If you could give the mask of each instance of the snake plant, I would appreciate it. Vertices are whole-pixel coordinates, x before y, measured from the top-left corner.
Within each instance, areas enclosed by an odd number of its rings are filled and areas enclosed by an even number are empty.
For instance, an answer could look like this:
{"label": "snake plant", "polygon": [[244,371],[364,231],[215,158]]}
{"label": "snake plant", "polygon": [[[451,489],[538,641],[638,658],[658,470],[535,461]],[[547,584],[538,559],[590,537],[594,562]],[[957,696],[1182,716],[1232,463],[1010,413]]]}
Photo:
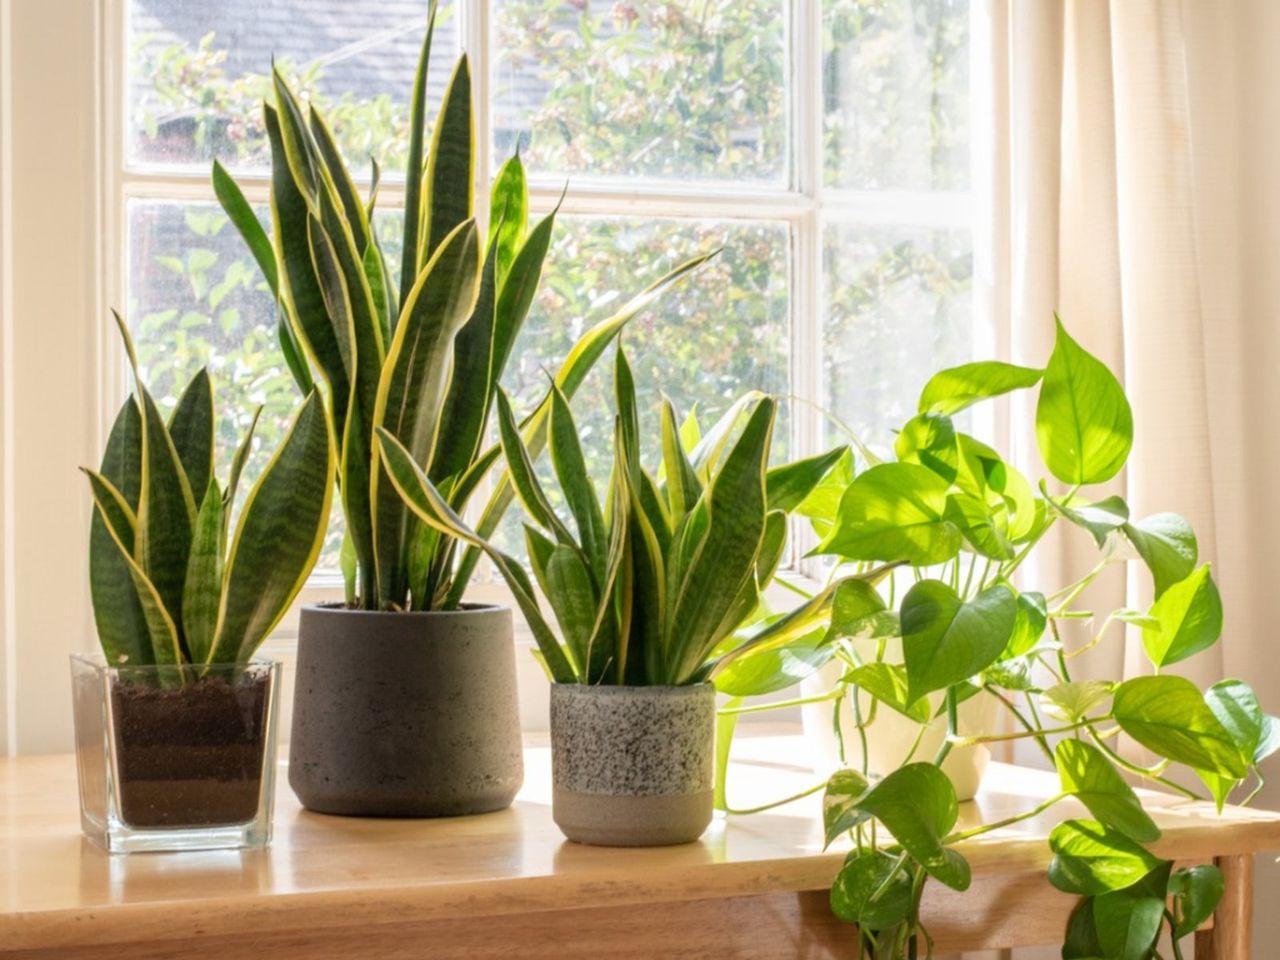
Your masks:
{"label": "snake plant", "polygon": [[785,642],[798,620],[788,615],[749,633],[742,632],[762,607],[762,595],[785,551],[788,511],[804,499],[842,455],[841,450],[769,469],[768,460],[776,413],[775,400],[757,393],[745,396],[702,438],[693,417],[681,423],[669,400],[661,406],[661,469],[655,474],[643,466],[635,389],[624,351],[618,349],[615,373],[616,409],[612,473],[603,505],[585,468],[577,427],[563,391],[553,390],[550,429],[551,461],[571,519],[561,518],[538,478],[505,395],[498,392],[500,440],[521,503],[533,523],[525,526],[532,570],[559,626],[559,639],[542,613],[530,580],[520,564],[471,532],[402,443],[389,431],[379,430],[380,452],[393,484],[425,524],[484,549],[507,580],[535,636],[547,672],[555,682],[632,685],[680,685],[702,682],[739,656]]}
{"label": "snake plant", "polygon": [[90,537],[90,583],[98,635],[107,661],[113,665],[241,663],[248,660],[286,611],[309,574],[323,541],[330,509],[335,450],[319,399],[313,391],[302,403],[283,442],[248,493],[232,536],[230,521],[239,481],[249,454],[257,414],[234,455],[225,489],[214,476],[214,403],[209,375],[202,369],[184,390],[166,422],[141,378],[127,326],[115,316],[134,372],[135,391],[116,416],[99,471],[85,468],[95,505]]}
{"label": "snake plant", "polygon": [[[399,289],[372,226],[378,182],[376,161],[368,199],[361,198],[321,113],[304,107],[277,70],[273,75],[274,105],[263,105],[272,158],[270,240],[234,180],[215,162],[212,180],[222,205],[245,239],[280,306],[279,336],[286,362],[304,394],[317,379],[340,451],[337,479],[348,529],[343,551],[348,603],[372,610],[456,608],[479,554],[473,549],[457,563],[456,540],[417,520],[393,489],[373,452],[375,431],[384,429],[402,443],[455,511],[461,512],[498,459],[499,447],[484,443],[499,382],[536,291],[556,220],[554,212],[529,228],[527,184],[518,153],[505,163],[491,186],[489,230],[481,233],[474,216],[475,153],[470,71],[466,55],[457,62],[427,146],[425,132],[427,74],[436,11],[433,2],[413,88]],[[700,264],[705,256],[682,265],[577,341],[555,378],[562,392],[570,397],[617,331],[666,287]],[[508,481],[497,483],[479,525],[491,534],[513,497]],[[521,425],[532,452],[544,446],[550,397]]]}

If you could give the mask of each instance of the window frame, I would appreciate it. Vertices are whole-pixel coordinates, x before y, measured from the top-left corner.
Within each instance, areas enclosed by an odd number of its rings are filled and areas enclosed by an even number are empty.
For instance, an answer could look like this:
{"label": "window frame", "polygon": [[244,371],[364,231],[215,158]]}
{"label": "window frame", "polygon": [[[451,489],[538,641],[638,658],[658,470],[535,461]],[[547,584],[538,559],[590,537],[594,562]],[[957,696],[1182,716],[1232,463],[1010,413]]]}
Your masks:
{"label": "window frame", "polygon": [[[570,178],[567,194],[563,175],[529,174],[530,214],[544,215],[557,206],[567,216],[663,217],[675,220],[773,223],[787,226],[788,376],[793,398],[789,420],[791,449],[797,457],[819,453],[823,445],[826,386],[823,365],[826,301],[823,265],[825,229],[835,223],[970,230],[976,240],[980,232],[974,218],[977,178],[967,191],[853,190],[827,186],[824,167],[823,0],[781,0],[787,19],[787,147],[783,185],[742,181],[672,181],[643,178]],[[99,25],[101,41],[100,158],[102,235],[111,239],[99,259],[99,286],[106,304],[128,303],[128,205],[131,200],[216,201],[208,176],[173,166],[128,163],[128,0],[103,0]],[[483,226],[487,218],[488,186],[494,169],[490,102],[493,80],[493,27],[490,0],[454,0],[460,21],[459,42],[473,62],[477,216]],[[129,389],[123,347],[109,336],[99,340],[97,437],[106,438],[113,412]],[[310,579],[291,611],[268,642],[267,653],[280,654],[291,651],[300,604],[342,599],[342,581],[337,571],[317,571]],[[803,558],[815,541],[807,526],[794,524],[791,552],[781,574],[799,585],[814,586],[826,573],[821,558]],[[488,600],[510,603],[510,594],[487,568],[487,561],[468,590]],[[269,174],[247,173],[236,176],[251,204],[268,203]],[[403,208],[405,182],[388,176],[379,188],[380,209]],[[980,322],[976,297],[973,305],[975,345],[986,345],[992,333]],[[972,141],[977,145],[977,87],[970,91]],[[981,3],[973,0],[969,20],[975,29]],[[971,51],[971,81],[977,76]]]}

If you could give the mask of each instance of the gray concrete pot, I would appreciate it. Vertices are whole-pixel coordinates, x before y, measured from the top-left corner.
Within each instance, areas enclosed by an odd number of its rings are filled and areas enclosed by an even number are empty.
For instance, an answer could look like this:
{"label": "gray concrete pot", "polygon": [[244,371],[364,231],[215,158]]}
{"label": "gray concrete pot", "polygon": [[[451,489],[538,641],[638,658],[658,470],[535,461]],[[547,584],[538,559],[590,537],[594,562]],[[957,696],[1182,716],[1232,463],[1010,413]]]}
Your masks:
{"label": "gray concrete pot", "polygon": [[632,687],[552,684],[550,711],[553,771],[553,818],[567,838],[584,843],[613,846],[657,846],[695,841],[713,819],[715,692],[713,685]]}
{"label": "gray concrete pot", "polygon": [[452,611],[402,613],[361,611],[335,606],[306,606],[301,613],[288,781],[304,806],[317,812],[359,816],[426,817],[477,814],[509,807],[523,781],[523,765],[511,613],[507,608],[474,606]]}

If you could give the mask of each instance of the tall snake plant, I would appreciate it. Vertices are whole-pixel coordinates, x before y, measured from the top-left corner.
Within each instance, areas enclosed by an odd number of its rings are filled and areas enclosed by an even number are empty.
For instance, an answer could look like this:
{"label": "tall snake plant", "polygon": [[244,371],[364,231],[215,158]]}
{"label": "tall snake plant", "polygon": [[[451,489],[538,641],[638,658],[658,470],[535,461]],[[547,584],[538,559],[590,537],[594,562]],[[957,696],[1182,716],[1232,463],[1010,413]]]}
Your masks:
{"label": "tall snake plant", "polygon": [[127,326],[116,317],[133,369],[136,389],[116,417],[99,471],[85,468],[95,505],[90,536],[90,584],[98,635],[107,661],[114,666],[229,663],[246,662],[282,617],[309,574],[321,546],[328,520],[336,455],[319,397],[312,391],[302,403],[282,443],[246,496],[233,536],[230,521],[240,479],[249,455],[257,414],[234,455],[225,489],[214,475],[215,414],[211,382],[203,369],[188,384],[166,422],[141,378]]}
{"label": "tall snake plant", "polygon": [[[635,389],[625,353],[619,348],[615,373],[616,411],[612,470],[605,504],[601,503],[585,466],[574,419],[564,393],[553,389],[550,432],[551,461],[571,518],[562,519],[542,486],[504,394],[497,395],[501,443],[522,505],[534,524],[525,527],[531,567],[559,627],[559,639],[542,613],[531,582],[521,566],[468,528],[401,442],[388,431],[379,430],[380,453],[393,483],[424,523],[483,548],[507,580],[533,632],[549,676],[557,682],[632,685],[682,685],[704,681],[746,653],[779,646],[807,627],[812,611],[761,620],[763,594],[785,552],[788,513],[807,496],[844,452],[840,450],[768,469],[776,406],[772,399],[755,393],[742,397],[706,435],[699,437],[694,418],[681,424],[669,400],[662,405],[660,470],[656,474],[643,467]],[[832,591],[826,591],[816,604],[830,603]]]}
{"label": "tall snake plant", "polygon": [[[373,452],[375,431],[385,430],[401,443],[455,511],[461,512],[499,457],[499,446],[484,444],[498,385],[536,291],[552,234],[555,212],[529,228],[527,183],[518,154],[507,161],[492,184],[488,233],[483,237],[474,217],[474,127],[469,66],[465,54],[456,64],[427,147],[425,133],[427,76],[436,9],[433,1],[412,92],[402,257],[398,291],[372,225],[379,173],[375,161],[368,199],[360,198],[324,118],[312,107],[305,109],[278,71],[273,72],[274,104],[263,104],[272,157],[270,240],[234,180],[215,162],[212,181],[220,201],[256,259],[280,307],[279,336],[286,362],[303,393],[310,391],[315,370],[340,452],[337,479],[348,530],[343,552],[348,603],[381,610],[456,608],[480,554],[473,548],[458,561],[455,539],[417,520],[398,496]],[[705,260],[703,256],[678,267],[614,315],[585,332],[554,377],[559,390],[571,397],[614,335],[662,291]],[[494,531],[513,495],[505,476],[494,488],[478,526],[487,535]],[[525,441],[534,454],[545,445],[551,395],[521,424]]]}

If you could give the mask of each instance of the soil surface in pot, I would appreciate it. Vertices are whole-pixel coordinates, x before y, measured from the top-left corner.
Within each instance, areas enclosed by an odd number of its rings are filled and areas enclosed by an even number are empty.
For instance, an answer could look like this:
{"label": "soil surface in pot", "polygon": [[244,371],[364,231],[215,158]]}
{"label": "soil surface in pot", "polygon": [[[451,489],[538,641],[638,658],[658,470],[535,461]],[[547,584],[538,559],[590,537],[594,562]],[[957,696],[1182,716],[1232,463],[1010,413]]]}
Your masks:
{"label": "soil surface in pot", "polygon": [[120,681],[111,688],[122,820],[132,827],[196,827],[245,823],[256,816],[261,786],[270,675],[248,673],[233,685],[222,678],[207,678],[181,688],[166,689]]}

